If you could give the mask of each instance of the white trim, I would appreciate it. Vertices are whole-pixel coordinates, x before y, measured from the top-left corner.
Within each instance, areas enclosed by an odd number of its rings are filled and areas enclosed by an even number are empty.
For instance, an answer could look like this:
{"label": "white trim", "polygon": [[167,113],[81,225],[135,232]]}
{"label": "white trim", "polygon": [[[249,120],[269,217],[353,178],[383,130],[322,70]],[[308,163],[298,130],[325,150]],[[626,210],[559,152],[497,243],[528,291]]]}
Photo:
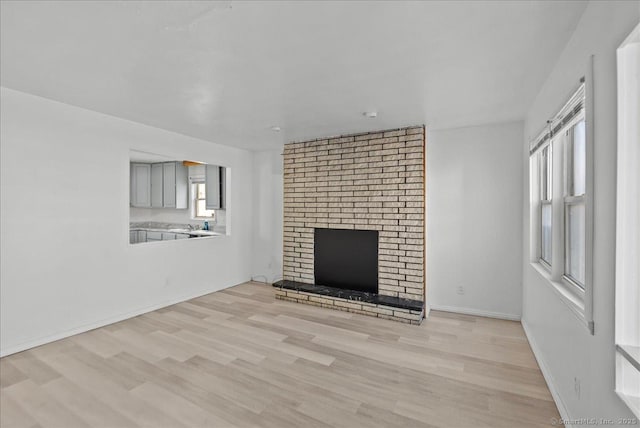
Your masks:
{"label": "white trim", "polygon": [[585,129],[586,137],[585,194],[584,193],[585,203],[585,294],[582,303],[584,307],[584,316],[592,335],[594,334],[594,316],[593,312],[594,292],[593,270],[594,266],[594,233],[595,229],[594,214],[594,203],[596,194],[594,177],[595,175],[595,107],[594,74],[594,55],[591,55],[588,60],[586,76],[585,77]]}
{"label": "white trim", "polygon": [[[564,426],[568,428],[573,428],[573,425],[569,424],[572,419],[569,414],[568,410],[561,397],[552,374],[549,368],[542,357],[542,353],[529,329],[524,319],[520,321],[532,351],[545,380],[549,390],[560,414],[562,421],[567,422]],[[558,424],[556,425],[560,426],[562,425]]]}
{"label": "white trim", "polygon": [[521,321],[521,315],[510,314],[488,311],[470,308],[457,307],[444,305],[430,305],[429,310],[449,312],[455,313],[499,319],[515,321]]}
{"label": "white trim", "polygon": [[624,393],[617,390],[615,390],[615,391],[617,395],[624,404],[631,410],[634,415],[638,416],[638,413],[636,409],[640,408],[637,403],[637,398],[634,402],[634,397],[628,395]]}
{"label": "white trim", "polygon": [[620,354],[624,358],[638,371],[640,372],[640,351],[639,353],[640,347],[634,346],[628,346],[616,344],[616,352]]}
{"label": "white trim", "polygon": [[543,278],[545,283],[560,297],[560,301],[565,304],[570,311],[581,324],[587,328],[592,335],[594,334],[594,322],[586,318],[585,316],[583,303],[576,294],[569,290],[569,286],[562,282],[554,281],[548,271],[539,263],[534,262],[530,264]]}
{"label": "white trim", "polygon": [[193,293],[154,305],[111,317],[68,330],[18,344],[5,349],[0,350],[0,358],[39,346],[99,328],[131,318],[163,308],[232,287],[239,284],[236,284],[213,290],[200,291]]}
{"label": "white trim", "polygon": [[[585,76],[582,80],[576,91],[572,94],[570,98],[563,106],[547,123],[534,139],[529,141],[529,151],[531,156],[548,145],[553,138],[563,132],[571,122],[576,122],[573,117],[567,124],[563,124],[561,128],[554,132],[553,131],[556,127],[582,103],[580,110],[576,115],[583,115],[586,107],[586,102],[585,95],[587,88],[587,84],[585,81],[590,76]],[[539,142],[548,135],[548,138],[542,143]]]}
{"label": "white trim", "polygon": [[640,192],[640,173],[638,169],[640,165],[640,125],[638,118],[640,107],[638,96],[640,92],[640,24],[638,24],[617,50],[618,125],[617,131],[616,228],[615,313],[616,372],[616,392],[620,398],[636,416],[640,418],[640,356],[633,357],[633,353],[626,351],[636,348],[640,349],[640,313],[637,308],[640,301],[640,268],[637,262],[640,255],[640,207],[637,196]]}
{"label": "white trim", "polygon": [[431,306],[427,304],[425,305],[424,314],[424,319],[427,319],[429,317],[431,310]]}
{"label": "white trim", "polygon": [[537,263],[541,269],[542,269],[551,276],[552,268],[552,266],[546,261],[542,258],[541,257],[535,262],[532,263]]}
{"label": "white trim", "polygon": [[[567,115],[573,111],[579,104],[585,100],[585,95],[586,85],[583,81],[576,91],[555,116],[551,119],[552,123],[552,127],[556,128],[555,127],[557,122],[559,122],[564,119]],[[566,128],[567,124],[566,124],[556,133],[561,134],[562,130]],[[584,112],[585,106],[584,103],[581,108],[581,111]]]}

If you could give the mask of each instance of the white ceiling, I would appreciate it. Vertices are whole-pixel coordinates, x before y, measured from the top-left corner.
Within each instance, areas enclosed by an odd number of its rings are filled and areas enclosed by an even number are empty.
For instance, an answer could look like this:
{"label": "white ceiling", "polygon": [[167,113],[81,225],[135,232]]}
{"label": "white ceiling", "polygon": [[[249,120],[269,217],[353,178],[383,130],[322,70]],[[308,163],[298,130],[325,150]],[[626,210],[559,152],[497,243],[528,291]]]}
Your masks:
{"label": "white ceiling", "polygon": [[[425,123],[434,129],[522,119],[585,9],[585,2],[557,1],[384,2],[380,1],[330,2],[278,2],[112,1],[35,1],[1,2],[1,84],[7,87],[211,141],[255,150],[276,148],[286,141]],[[378,111],[377,119],[364,118],[362,111]],[[282,126],[281,133],[270,130],[271,126]]]}

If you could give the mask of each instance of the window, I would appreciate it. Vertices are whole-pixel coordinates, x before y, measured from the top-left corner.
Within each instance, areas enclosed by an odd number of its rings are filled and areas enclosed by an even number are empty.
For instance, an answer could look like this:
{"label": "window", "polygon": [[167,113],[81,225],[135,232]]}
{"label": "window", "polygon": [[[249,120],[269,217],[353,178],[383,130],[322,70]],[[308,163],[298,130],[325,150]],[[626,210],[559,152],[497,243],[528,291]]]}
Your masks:
{"label": "window", "polygon": [[547,124],[547,128],[531,144],[531,218],[532,262],[574,314],[593,332],[592,307],[592,291],[590,287],[590,264],[592,235],[589,228],[591,220],[590,177],[590,121],[587,112],[586,83],[582,82],[578,89],[559,112]]}
{"label": "window", "polygon": [[540,212],[541,226],[541,249],[540,260],[550,266],[552,262],[551,255],[552,257],[552,150],[550,144],[541,150],[539,160],[541,181],[540,186],[541,191],[540,200],[541,208]]}
{"label": "window", "polygon": [[194,218],[198,218],[215,219],[215,210],[206,209],[206,183],[197,183],[193,185],[194,203],[195,212],[194,213]]}
{"label": "window", "polygon": [[585,209],[586,174],[586,144],[585,121],[583,119],[566,131],[564,141],[564,182],[565,186],[564,199],[565,227],[565,277],[584,291],[585,285],[585,271],[586,246],[585,238],[586,232]]}

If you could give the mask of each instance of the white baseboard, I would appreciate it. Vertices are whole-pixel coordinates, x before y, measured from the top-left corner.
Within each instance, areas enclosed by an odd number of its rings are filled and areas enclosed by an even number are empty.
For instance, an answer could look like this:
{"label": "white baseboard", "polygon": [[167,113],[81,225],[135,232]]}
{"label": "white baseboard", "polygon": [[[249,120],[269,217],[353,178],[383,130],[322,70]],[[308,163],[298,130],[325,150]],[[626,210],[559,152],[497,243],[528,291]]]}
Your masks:
{"label": "white baseboard", "polygon": [[[562,419],[566,422],[572,420],[566,407],[559,393],[552,375],[542,356],[542,353],[531,333],[525,321],[521,320],[522,326],[531,348],[548,387]],[[566,423],[568,424],[563,425],[567,428],[573,428],[573,425]],[[562,426],[559,423],[558,426]]]}
{"label": "white baseboard", "polygon": [[469,308],[446,306],[442,305],[431,305],[430,310],[456,313],[485,317],[508,320],[516,321],[520,321],[521,317],[518,315],[501,313],[481,310]]}
{"label": "white baseboard", "polygon": [[69,337],[105,326],[131,318],[156,310],[199,297],[234,286],[234,285],[213,290],[201,291],[173,299],[154,305],[104,319],[51,335],[35,339],[12,346],[0,350],[0,358],[39,346]]}

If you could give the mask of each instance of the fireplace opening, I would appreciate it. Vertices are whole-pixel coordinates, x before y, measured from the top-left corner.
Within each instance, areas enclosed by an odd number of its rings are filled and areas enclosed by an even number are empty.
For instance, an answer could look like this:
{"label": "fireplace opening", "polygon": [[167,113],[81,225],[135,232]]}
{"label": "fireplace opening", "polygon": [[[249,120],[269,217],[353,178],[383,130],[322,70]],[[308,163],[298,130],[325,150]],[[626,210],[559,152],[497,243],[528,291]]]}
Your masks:
{"label": "fireplace opening", "polygon": [[344,289],[374,293],[378,293],[378,231],[316,228],[314,232],[314,262],[315,284]]}

